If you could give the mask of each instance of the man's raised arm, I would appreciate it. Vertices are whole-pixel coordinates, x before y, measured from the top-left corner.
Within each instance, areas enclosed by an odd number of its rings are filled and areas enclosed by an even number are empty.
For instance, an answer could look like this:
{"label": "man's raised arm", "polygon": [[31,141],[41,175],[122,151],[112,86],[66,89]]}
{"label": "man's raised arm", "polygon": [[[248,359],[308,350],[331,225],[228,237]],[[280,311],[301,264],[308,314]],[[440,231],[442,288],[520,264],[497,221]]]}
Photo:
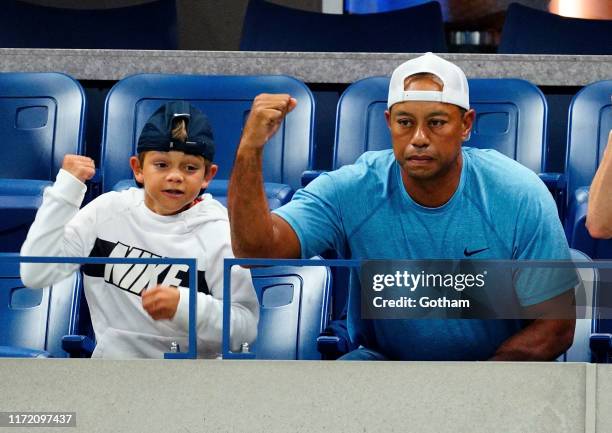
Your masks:
{"label": "man's raised arm", "polygon": [[261,94],[256,97],[245,125],[237,152],[230,180],[228,195],[228,205],[231,229],[232,248],[236,257],[285,258],[297,258],[301,256],[299,239],[289,224],[280,217],[270,212],[265,194],[262,167],[264,145],[275,134],[286,115],[295,108],[297,101],[286,94]]}

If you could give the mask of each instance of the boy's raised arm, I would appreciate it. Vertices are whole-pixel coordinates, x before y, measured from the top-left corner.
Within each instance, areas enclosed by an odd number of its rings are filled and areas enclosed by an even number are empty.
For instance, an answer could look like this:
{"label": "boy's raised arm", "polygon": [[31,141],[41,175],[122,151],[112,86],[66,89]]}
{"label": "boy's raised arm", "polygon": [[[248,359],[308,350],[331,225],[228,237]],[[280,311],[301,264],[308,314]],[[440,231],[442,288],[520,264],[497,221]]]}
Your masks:
{"label": "boy's raised arm", "polygon": [[[53,186],[45,190],[42,204],[38,211],[20,252],[21,256],[81,256],[86,254],[77,235],[66,235],[66,226],[78,212],[86,190],[85,181],[93,177],[95,170],[94,162],[90,158],[77,155],[66,155],[63,161],[62,167]],[[27,287],[41,287],[52,284],[68,276],[78,268],[79,264],[58,264],[22,263],[20,267],[21,279]]]}
{"label": "boy's raised arm", "polygon": [[261,94],[256,97],[242,134],[231,177],[228,194],[228,205],[231,229],[232,246],[236,257],[287,258],[297,258],[301,256],[299,239],[289,224],[280,217],[270,212],[265,194],[262,170],[263,152],[265,144],[275,134],[286,115],[296,107],[297,101],[288,94]]}

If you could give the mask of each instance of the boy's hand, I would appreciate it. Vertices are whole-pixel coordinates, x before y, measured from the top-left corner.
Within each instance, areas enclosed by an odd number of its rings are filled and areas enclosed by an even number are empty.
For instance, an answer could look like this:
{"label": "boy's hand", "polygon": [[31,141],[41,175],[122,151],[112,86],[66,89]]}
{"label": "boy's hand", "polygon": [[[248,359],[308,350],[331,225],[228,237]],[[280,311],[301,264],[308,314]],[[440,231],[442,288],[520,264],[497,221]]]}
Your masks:
{"label": "boy's hand", "polygon": [[145,310],[154,320],[171,319],[174,317],[178,306],[180,295],[179,291],[176,287],[161,286],[157,286],[152,288],[144,290],[141,295],[142,297],[142,305]]}
{"label": "boy's hand", "polygon": [[284,117],[295,108],[298,101],[287,94],[260,94],[254,99],[249,116],[244,127],[240,143],[241,148],[248,147],[254,149],[262,149],[267,142],[277,131]]}
{"label": "boy's hand", "polygon": [[84,183],[95,175],[95,165],[94,161],[90,158],[86,156],[69,154],[64,157],[62,165],[62,169],[67,171]]}

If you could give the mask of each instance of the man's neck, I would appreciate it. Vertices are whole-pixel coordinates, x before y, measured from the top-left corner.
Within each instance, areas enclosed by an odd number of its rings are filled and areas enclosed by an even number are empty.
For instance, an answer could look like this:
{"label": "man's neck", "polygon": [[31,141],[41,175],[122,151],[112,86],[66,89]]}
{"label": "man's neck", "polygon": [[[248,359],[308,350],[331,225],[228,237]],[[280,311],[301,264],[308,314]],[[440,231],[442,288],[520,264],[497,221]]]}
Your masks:
{"label": "man's neck", "polygon": [[463,161],[462,154],[457,159],[455,166],[440,176],[433,179],[415,179],[408,176],[404,170],[400,168],[403,183],[407,192],[414,201],[420,205],[426,207],[440,207],[449,201],[459,186],[461,176]]}

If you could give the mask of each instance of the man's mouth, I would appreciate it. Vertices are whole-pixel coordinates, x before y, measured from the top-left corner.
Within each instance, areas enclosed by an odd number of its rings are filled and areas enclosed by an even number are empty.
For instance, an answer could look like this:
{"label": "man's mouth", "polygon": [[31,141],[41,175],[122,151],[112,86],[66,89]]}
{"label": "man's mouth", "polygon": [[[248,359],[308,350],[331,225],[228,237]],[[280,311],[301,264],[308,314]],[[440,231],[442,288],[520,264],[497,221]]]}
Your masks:
{"label": "man's mouth", "polygon": [[407,160],[412,163],[419,164],[423,164],[428,163],[433,161],[433,158],[429,156],[423,155],[414,155],[409,157],[408,156]]}

